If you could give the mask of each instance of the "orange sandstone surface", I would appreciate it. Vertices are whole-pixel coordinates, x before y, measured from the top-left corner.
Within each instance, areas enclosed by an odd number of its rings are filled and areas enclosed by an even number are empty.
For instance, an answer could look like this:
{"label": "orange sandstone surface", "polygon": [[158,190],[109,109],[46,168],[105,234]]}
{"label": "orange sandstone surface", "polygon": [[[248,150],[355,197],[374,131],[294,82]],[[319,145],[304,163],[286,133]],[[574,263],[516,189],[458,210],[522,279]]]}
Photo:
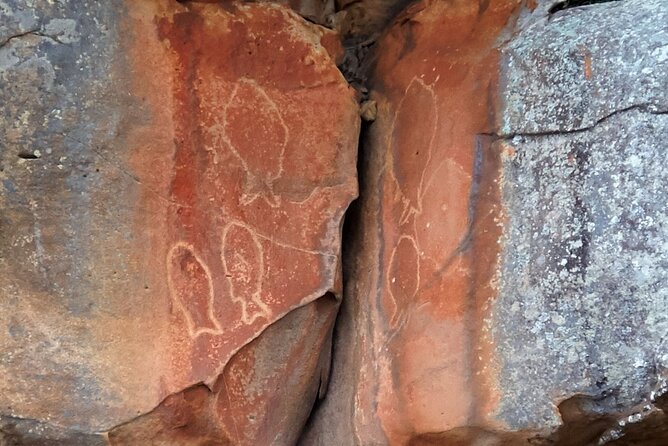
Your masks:
{"label": "orange sandstone surface", "polygon": [[[163,397],[201,382],[215,393],[216,418],[231,439],[247,445],[270,433],[245,428],[248,422],[264,423],[276,436],[278,427],[262,417],[280,416],[264,406],[275,400],[306,417],[311,400],[289,406],[290,397],[299,401],[312,386],[317,390],[323,370],[327,370],[328,360],[321,361],[319,350],[327,357],[329,335],[338,304],[330,294],[340,295],[340,231],[344,210],[356,194],[356,151],[359,122],[354,95],[335,66],[336,44],[331,32],[309,24],[282,6],[227,3],[181,5],[164,1],[131,6],[128,27],[128,51],[134,71],[132,89],[148,103],[158,119],[134,134],[133,166],[139,179],[147,185],[140,204],[164,216],[160,222],[137,221],[137,231],[149,230],[151,235],[147,274],[161,284],[169,310],[169,330],[162,346],[167,362],[158,373]],[[231,356],[288,313],[304,305],[300,335],[274,330],[274,336],[284,337],[282,357],[271,359],[272,351],[257,354],[264,338],[247,345],[228,366]],[[283,367],[314,349],[290,371],[296,380],[281,398],[268,383],[287,379]],[[179,396],[170,396],[158,410],[164,413],[179,398],[197,398],[208,391],[197,387]],[[264,373],[262,382],[253,382],[253,376]]]}
{"label": "orange sandstone surface", "polygon": [[[295,441],[328,375],[331,332],[341,296],[341,229],[344,212],[357,194],[356,160],[360,121],[355,95],[335,65],[342,51],[334,32],[308,22],[286,7],[267,3],[153,1],[87,6],[111,31],[92,37],[91,61],[108,64],[95,78],[83,78],[76,87],[86,104],[71,107],[94,134],[80,144],[83,154],[73,155],[74,141],[64,145],[60,168],[70,175],[67,158],[98,169],[80,181],[86,188],[74,193],[57,168],[42,188],[51,189],[57,206],[44,230],[49,239],[37,249],[74,277],[67,288],[36,293],[37,282],[17,274],[3,276],[3,290],[10,279],[19,296],[2,302],[3,314],[17,314],[17,325],[32,334],[34,324],[57,345],[48,356],[41,353],[42,337],[2,338],[2,348],[30,353],[17,355],[2,385],[1,403],[7,416],[61,429],[108,438],[114,444],[193,444],[216,437],[216,444],[269,444]],[[75,236],[50,236],[61,228],[60,209],[66,214],[83,209]],[[69,309],[55,299],[57,290],[75,302],[91,302],[85,309]],[[34,209],[8,207],[7,215],[18,221],[35,213]],[[72,60],[83,57],[78,43],[61,49]],[[3,253],[18,258],[29,255],[32,243],[19,252],[12,244]],[[65,114],[63,134],[81,124]],[[50,134],[50,147],[60,156],[59,136]],[[39,315],[25,316],[32,307]]]}
{"label": "orange sandstone surface", "polygon": [[[456,440],[446,432],[464,426],[496,426],[489,416],[495,404],[492,359],[483,321],[488,304],[495,294],[493,283],[499,247],[501,210],[499,206],[499,153],[492,147],[490,134],[494,132],[498,66],[497,44],[505,27],[512,21],[520,2],[512,0],[478,2],[454,1],[421,1],[409,7],[381,37],[371,83],[371,98],[377,102],[378,115],[364,139],[363,196],[358,215],[362,229],[354,248],[342,318],[349,317],[345,330],[355,332],[355,339],[339,331],[341,350],[336,357],[331,393],[308,435],[311,442],[325,445],[334,435],[355,437],[356,444],[406,444],[411,441],[441,441]],[[325,418],[337,412],[343,413],[342,427],[327,427]],[[343,363],[348,374],[338,374],[336,367]]]}

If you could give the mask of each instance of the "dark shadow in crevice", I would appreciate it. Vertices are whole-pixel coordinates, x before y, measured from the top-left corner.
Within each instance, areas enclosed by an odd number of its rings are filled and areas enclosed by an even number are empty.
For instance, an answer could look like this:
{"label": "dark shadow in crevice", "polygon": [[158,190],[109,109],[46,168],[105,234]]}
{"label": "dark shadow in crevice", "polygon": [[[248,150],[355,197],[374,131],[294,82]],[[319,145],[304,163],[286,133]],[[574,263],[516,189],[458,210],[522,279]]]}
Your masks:
{"label": "dark shadow in crevice", "polygon": [[40,156],[32,152],[26,151],[20,151],[17,156],[21,159],[28,160],[33,160],[38,159],[41,157]]}
{"label": "dark shadow in crevice", "polygon": [[573,8],[585,6],[602,3],[606,3],[620,1],[618,0],[566,0],[558,2],[549,9],[549,13],[553,14],[560,11]]}
{"label": "dark shadow in crevice", "polygon": [[561,427],[548,438],[549,445],[560,446],[583,446],[596,445],[635,446],[662,446],[668,444],[668,419],[659,400],[653,401],[644,401],[633,407],[621,407],[617,401],[614,391],[608,391],[599,396],[575,395],[560,403],[558,407],[563,423]]}
{"label": "dark shadow in crevice", "polygon": [[566,446],[576,446],[594,444],[615,421],[615,415],[614,398],[604,395],[596,397],[578,394],[566,399],[558,405],[563,424],[550,438],[553,445]]}
{"label": "dark shadow in crevice", "polygon": [[[331,343],[331,363],[328,377],[321,380],[321,386],[332,383],[336,365],[342,362],[339,358],[346,353],[339,343],[341,339],[341,327],[347,325],[344,319],[350,317],[351,311],[350,307],[354,303],[350,301],[355,297],[345,295],[346,291],[351,289],[349,279],[354,276],[353,271],[357,268],[356,261],[362,241],[362,197],[368,185],[363,174],[367,159],[364,141],[368,139],[367,134],[372,123],[362,120],[358,145],[357,170],[359,197],[350,204],[345,214],[341,235],[341,254],[343,285],[343,298],[332,330]],[[322,387],[319,392],[319,397],[315,400],[309,416],[300,436],[300,440],[303,440],[304,434],[310,431],[318,416],[321,406],[325,403],[327,395]]]}
{"label": "dark shadow in crevice", "polygon": [[350,15],[344,15],[343,22],[339,25],[344,53],[343,60],[339,67],[345,78],[359,93],[360,103],[368,98],[368,89],[371,82],[369,77],[373,70],[374,60],[377,53],[376,42],[383,35],[384,31],[397,21],[401,23],[408,22],[415,12],[411,8],[420,3],[415,0],[360,0],[346,4],[342,9],[337,9],[337,13],[345,12]]}

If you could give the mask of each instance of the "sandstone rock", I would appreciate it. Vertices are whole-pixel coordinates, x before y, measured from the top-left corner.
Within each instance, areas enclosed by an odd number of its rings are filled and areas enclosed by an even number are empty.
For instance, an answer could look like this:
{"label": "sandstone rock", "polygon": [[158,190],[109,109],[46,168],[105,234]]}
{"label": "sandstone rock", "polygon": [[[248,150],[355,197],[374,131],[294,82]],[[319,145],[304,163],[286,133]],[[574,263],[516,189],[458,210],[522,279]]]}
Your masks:
{"label": "sandstone rock", "polygon": [[330,350],[322,347],[331,344],[331,331],[338,302],[331,295],[293,311],[266,329],[259,337],[243,348],[232,358],[211,390],[201,384],[169,397],[152,412],[109,432],[111,445],[152,445],[171,444],[244,445],[295,444],[315,401],[324,394],[329,373]]}
{"label": "sandstone rock", "polygon": [[[0,5],[0,445],[512,445],[667,444],[668,427],[668,177],[664,172],[668,134],[668,4],[664,1],[420,0],[407,7],[403,0],[287,0],[253,3],[194,1],[94,2],[5,0]],[[341,259],[342,214],[356,193],[355,166],[360,116],[368,122],[361,150],[361,198],[347,215],[345,248]],[[344,35],[345,55],[336,33],[303,21],[333,25]],[[360,92],[355,94],[335,67],[337,63]],[[376,44],[378,32],[396,16]],[[337,317],[344,282],[346,295]]]}
{"label": "sandstone rock", "polygon": [[[327,365],[328,335],[337,306],[330,294],[340,294],[340,228],[344,210],[356,193],[355,165],[359,118],[354,97],[327,50],[335,40],[332,33],[306,22],[285,8],[269,4],[160,2],[4,2],[0,7],[0,182],[0,378],[0,417],[3,434],[15,441],[30,441],[40,429],[43,441],[90,444],[95,436],[144,414],[166,414],[170,420],[190,419],[188,414],[168,414],[173,401],[193,395],[192,411],[211,387],[223,429],[242,420],[252,426],[230,440],[245,445],[278,433],[293,439],[307,416]],[[281,393],[263,385],[284,380],[294,387]],[[293,310],[307,306],[285,322],[277,322]],[[260,334],[275,322],[270,340]],[[231,375],[226,387],[219,384],[224,373]],[[243,370],[249,381],[240,380],[234,370]],[[267,408],[270,403],[282,410],[280,416]]]}
{"label": "sandstone rock", "polygon": [[371,96],[377,103],[377,115],[363,144],[367,152],[361,177],[364,181],[358,220],[350,226],[359,228],[358,238],[350,242],[354,250],[346,260],[347,290],[339,325],[331,390],[312,423],[303,444],[333,444],[335,438],[352,438],[354,444],[420,444],[418,436],[477,424],[486,412],[484,389],[474,372],[477,368],[475,335],[482,323],[481,306],[491,292],[489,287],[499,231],[494,220],[496,212],[490,201],[498,199],[498,187],[494,187],[495,162],[488,137],[477,136],[493,130],[491,95],[495,92],[497,54],[493,46],[519,2],[497,0],[486,7],[475,2],[424,1],[413,6],[380,38]]}
{"label": "sandstone rock", "polygon": [[555,2],[534,3],[533,10],[516,8],[517,2],[422,2],[415,5],[380,38],[371,96],[378,103],[378,113],[364,144],[362,197],[353,226],[359,228],[345,263],[346,294],[336,333],[334,365],[330,393],[314,417],[303,444],[329,445],[337,438],[353,438],[353,444],[594,444],[602,442],[661,444],[665,439],[665,415],[658,400],[666,388],[668,334],[666,281],[667,200],[665,103],[668,84],[665,50],[668,40],[666,2],[615,2],[547,13]]}
{"label": "sandstone rock", "polygon": [[286,0],[284,3],[309,20],[322,25],[326,25],[331,21],[331,17],[335,12],[335,0]]}
{"label": "sandstone rock", "polygon": [[341,33],[342,37],[346,40],[365,39],[378,35],[393,17],[402,11],[405,7],[411,3],[409,0],[336,0],[336,16],[334,19],[334,24]]}

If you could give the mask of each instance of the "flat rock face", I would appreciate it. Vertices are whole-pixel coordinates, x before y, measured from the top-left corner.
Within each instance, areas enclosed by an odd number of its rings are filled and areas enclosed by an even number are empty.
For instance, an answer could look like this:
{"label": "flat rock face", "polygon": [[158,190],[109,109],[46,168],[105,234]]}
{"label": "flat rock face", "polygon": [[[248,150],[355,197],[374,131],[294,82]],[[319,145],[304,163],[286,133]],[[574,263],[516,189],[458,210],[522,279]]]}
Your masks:
{"label": "flat rock face", "polygon": [[499,87],[504,99],[500,121],[503,133],[516,134],[498,145],[503,155],[503,205],[505,221],[498,290],[489,321],[495,344],[498,363],[496,387],[500,393],[498,418],[514,430],[558,425],[561,419],[555,405],[575,394],[605,397],[607,407],[629,407],[641,403],[665,380],[668,330],[668,209],[668,184],[666,142],[668,138],[668,104],[668,4],[663,1],[628,1],[564,10],[519,33],[503,51],[504,80]]}
{"label": "flat rock face", "polygon": [[[645,420],[659,439],[665,417],[656,398],[666,387],[668,344],[667,244],[668,236],[666,156],[668,71],[667,2],[617,2],[563,10],[548,16],[548,1],[520,11],[514,2],[491,1],[479,7],[477,2],[418,2],[380,40],[372,94],[378,105],[378,119],[369,127],[363,158],[362,200],[352,224],[360,228],[344,271],[349,281],[336,335],[334,366],[330,394],[314,418],[303,444],[329,445],[337,438],[354,438],[354,444],[544,444],[594,444],[613,440],[625,432],[620,426]],[[631,427],[628,436],[644,430]]]}
{"label": "flat rock face", "polygon": [[131,445],[501,445],[668,444],[668,173],[668,3],[664,0],[630,0],[575,7],[578,2],[549,0],[420,0],[402,12],[377,41],[366,116],[377,118],[366,130],[360,157],[362,196],[347,217],[345,258],[341,255],[343,214],[357,193],[356,156],[360,126],[355,95],[336,67],[343,53],[336,34],[299,18],[288,6],[314,21],[338,27],[351,42],[374,36],[405,2],[401,0],[282,0],[278,2],[0,0],[0,444]]}
{"label": "flat rock face", "polygon": [[537,10],[532,22],[511,41],[504,51],[502,98],[504,105],[499,125],[501,134],[560,132],[588,128],[610,115],[635,107],[643,107],[652,112],[668,110],[668,77],[661,74],[668,71],[668,51],[665,46],[667,11],[663,1],[636,2],[620,1],[562,10],[546,18]]}
{"label": "flat rock face", "polygon": [[448,431],[457,427],[476,424],[487,410],[484,381],[476,372],[481,348],[476,338],[483,320],[480,308],[492,291],[490,287],[499,232],[495,219],[498,188],[494,182],[499,160],[492,152],[489,137],[479,135],[493,131],[491,98],[496,90],[497,54],[493,46],[519,2],[491,1],[486,7],[475,2],[424,1],[413,5],[378,42],[379,51],[371,96],[378,104],[378,115],[364,143],[363,195],[359,213],[359,239],[350,242],[354,252],[346,270],[349,283],[337,338],[338,345],[330,393],[316,417],[304,444],[333,444],[335,438],[354,438],[355,444],[405,444],[422,434]]}
{"label": "flat rock face", "polygon": [[[219,376],[241,369],[269,381],[285,376],[284,365],[291,361],[295,395],[285,398],[284,417],[303,423],[315,396],[327,361],[327,342],[337,303],[308,305],[309,333],[275,329],[272,339],[252,344],[225,370],[232,356],[286,314],[340,289],[340,230],[343,213],[356,194],[355,164],[359,122],[355,100],[330,55],[338,52],[333,35],[278,6],[198,3],[183,5],[168,0],[151,2],[7,2],[0,4],[0,270],[0,417],[4,431],[35,438],[36,426],[49,438],[73,438],[105,431],[154,409],[163,399],[201,382],[220,394]],[[253,416],[266,427],[244,430],[248,443],[267,433],[266,404],[277,395],[248,390],[257,383],[230,378],[225,391],[237,417]]]}

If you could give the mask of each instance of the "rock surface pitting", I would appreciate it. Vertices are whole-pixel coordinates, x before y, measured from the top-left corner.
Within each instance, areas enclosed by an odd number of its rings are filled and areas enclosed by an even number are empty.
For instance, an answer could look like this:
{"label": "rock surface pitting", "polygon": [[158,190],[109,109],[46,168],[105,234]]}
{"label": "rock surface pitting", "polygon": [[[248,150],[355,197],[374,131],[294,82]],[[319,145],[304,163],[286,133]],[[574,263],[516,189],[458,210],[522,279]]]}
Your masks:
{"label": "rock surface pitting", "polygon": [[[180,393],[204,384],[219,396],[215,414],[230,441],[251,444],[283,435],[289,443],[298,435],[329,366],[330,333],[340,298],[340,230],[344,211],[357,192],[355,161],[359,122],[354,93],[336,67],[334,59],[340,50],[333,32],[308,23],[287,8],[269,4],[163,2],[13,2],[2,4],[1,73],[2,115],[0,277],[0,357],[2,430],[25,442],[46,440],[86,444],[104,439],[105,432],[155,410],[163,415]],[[272,388],[257,390],[273,379],[289,381],[293,387],[284,399]],[[265,405],[273,401],[285,407],[281,417],[297,422],[290,432]],[[278,320],[286,328],[271,330],[272,338],[248,344]],[[220,391],[220,377],[239,368],[248,379],[231,378]],[[142,444],[161,441],[159,428],[142,436]],[[299,308],[301,317],[294,330],[284,316]],[[240,433],[230,427],[249,416],[256,420]],[[225,373],[228,361],[240,352]]]}
{"label": "rock surface pitting", "polygon": [[[0,8],[0,445],[66,444],[71,445],[513,445],[666,444],[668,440],[668,236],[666,152],[668,137],[668,5],[665,1],[445,0],[287,0],[253,3],[214,0],[118,2],[4,0]],[[357,192],[356,159],[359,151],[361,199],[343,216]],[[368,121],[358,147],[361,114]]]}

